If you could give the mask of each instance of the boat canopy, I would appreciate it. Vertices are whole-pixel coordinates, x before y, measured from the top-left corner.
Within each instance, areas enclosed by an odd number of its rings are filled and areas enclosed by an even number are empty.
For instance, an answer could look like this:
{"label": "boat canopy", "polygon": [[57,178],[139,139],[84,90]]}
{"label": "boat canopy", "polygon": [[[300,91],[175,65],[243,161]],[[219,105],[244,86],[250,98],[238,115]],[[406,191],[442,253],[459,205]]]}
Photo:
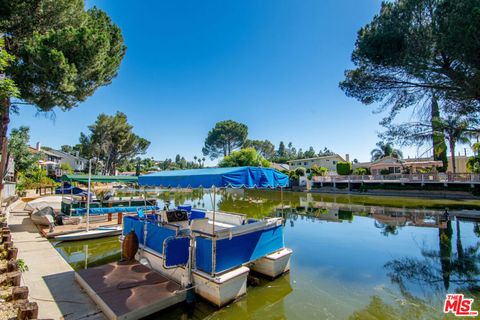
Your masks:
{"label": "boat canopy", "polygon": [[208,188],[212,187],[255,188],[275,188],[288,186],[289,182],[288,176],[272,168],[250,167],[231,167],[227,168],[213,168],[166,171],[148,174],[139,176],[138,180],[139,186],[153,186],[187,188],[196,188],[203,187]]}
{"label": "boat canopy", "polygon": [[[92,175],[91,178],[91,182],[111,183],[114,182],[135,183],[139,180],[137,176],[114,176],[96,175]],[[61,181],[68,182],[75,182],[88,183],[88,175],[77,175],[65,174],[61,177]]]}

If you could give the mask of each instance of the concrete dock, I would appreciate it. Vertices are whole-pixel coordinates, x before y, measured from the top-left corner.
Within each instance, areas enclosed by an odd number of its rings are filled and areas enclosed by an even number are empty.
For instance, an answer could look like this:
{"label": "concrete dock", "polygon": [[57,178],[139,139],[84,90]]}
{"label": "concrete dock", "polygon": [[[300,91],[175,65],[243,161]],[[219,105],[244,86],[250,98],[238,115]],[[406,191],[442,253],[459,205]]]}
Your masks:
{"label": "concrete dock", "polygon": [[42,237],[24,209],[25,203],[18,201],[11,206],[8,221],[14,243],[19,250],[18,258],[23,260],[30,270],[23,273],[23,284],[29,287],[29,300],[39,305],[39,318],[50,319],[78,320],[83,319],[95,320],[106,319],[101,311],[95,304],[82,290],[75,280],[74,271],[55,249],[48,240]]}
{"label": "concrete dock", "polygon": [[115,262],[92,268],[81,270],[76,273],[76,279],[85,290],[90,297],[94,300],[108,318],[113,320],[128,319],[140,319],[153,313],[160,311],[178,303],[183,302],[186,298],[186,291],[177,283],[153,271],[139,263],[135,261],[133,262]]}

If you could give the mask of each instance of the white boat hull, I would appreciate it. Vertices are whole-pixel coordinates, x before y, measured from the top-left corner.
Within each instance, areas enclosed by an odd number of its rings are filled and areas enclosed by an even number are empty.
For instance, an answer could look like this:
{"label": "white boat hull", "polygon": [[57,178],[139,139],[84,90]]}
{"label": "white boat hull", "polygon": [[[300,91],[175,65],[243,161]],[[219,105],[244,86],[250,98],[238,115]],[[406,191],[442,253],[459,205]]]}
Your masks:
{"label": "white boat hull", "polygon": [[123,232],[121,227],[116,227],[114,228],[105,228],[95,229],[87,231],[83,231],[66,234],[57,236],[53,239],[60,241],[72,241],[85,240],[105,237],[119,235]]}

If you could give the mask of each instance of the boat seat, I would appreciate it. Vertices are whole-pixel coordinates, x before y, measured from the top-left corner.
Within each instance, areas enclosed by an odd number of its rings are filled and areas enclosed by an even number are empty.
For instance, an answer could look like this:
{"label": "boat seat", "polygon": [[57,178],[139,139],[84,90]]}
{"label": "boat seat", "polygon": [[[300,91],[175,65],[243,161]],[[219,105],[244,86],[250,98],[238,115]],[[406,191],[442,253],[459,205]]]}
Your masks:
{"label": "boat seat", "polygon": [[[210,234],[214,233],[213,232],[213,223],[211,220],[210,222],[208,218],[202,218],[198,219],[195,219],[191,221],[191,229],[194,230]],[[218,231],[228,229],[235,227],[236,226],[220,222],[215,222],[215,231]]]}

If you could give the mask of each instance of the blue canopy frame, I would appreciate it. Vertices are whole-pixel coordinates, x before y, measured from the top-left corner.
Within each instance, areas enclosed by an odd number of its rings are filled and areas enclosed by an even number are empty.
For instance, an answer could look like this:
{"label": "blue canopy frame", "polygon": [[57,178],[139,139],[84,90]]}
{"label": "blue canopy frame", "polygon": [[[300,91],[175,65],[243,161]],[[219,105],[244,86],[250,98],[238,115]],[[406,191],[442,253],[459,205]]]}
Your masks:
{"label": "blue canopy frame", "polygon": [[[216,197],[216,188],[224,188],[228,187],[235,188],[281,188],[282,208],[283,206],[283,188],[289,186],[289,180],[288,176],[272,168],[267,168],[246,166],[244,167],[214,168],[166,171],[138,176],[138,182],[139,186],[162,187],[166,188],[170,187],[175,188],[213,188],[213,194],[212,204],[213,210],[213,218],[211,246],[211,252],[216,252],[217,242],[215,235]],[[216,267],[216,255],[211,255],[211,274],[214,275]],[[189,263],[188,268],[191,277],[191,256],[189,256]]]}
{"label": "blue canopy frame", "polygon": [[166,171],[138,176],[138,184],[141,186],[154,186],[180,188],[197,188],[202,187],[207,188],[214,187],[221,188],[225,187],[242,188],[280,188],[289,186],[289,180],[288,176],[272,168],[266,168],[245,166],[245,167],[213,168],[182,170],[178,170]]}

